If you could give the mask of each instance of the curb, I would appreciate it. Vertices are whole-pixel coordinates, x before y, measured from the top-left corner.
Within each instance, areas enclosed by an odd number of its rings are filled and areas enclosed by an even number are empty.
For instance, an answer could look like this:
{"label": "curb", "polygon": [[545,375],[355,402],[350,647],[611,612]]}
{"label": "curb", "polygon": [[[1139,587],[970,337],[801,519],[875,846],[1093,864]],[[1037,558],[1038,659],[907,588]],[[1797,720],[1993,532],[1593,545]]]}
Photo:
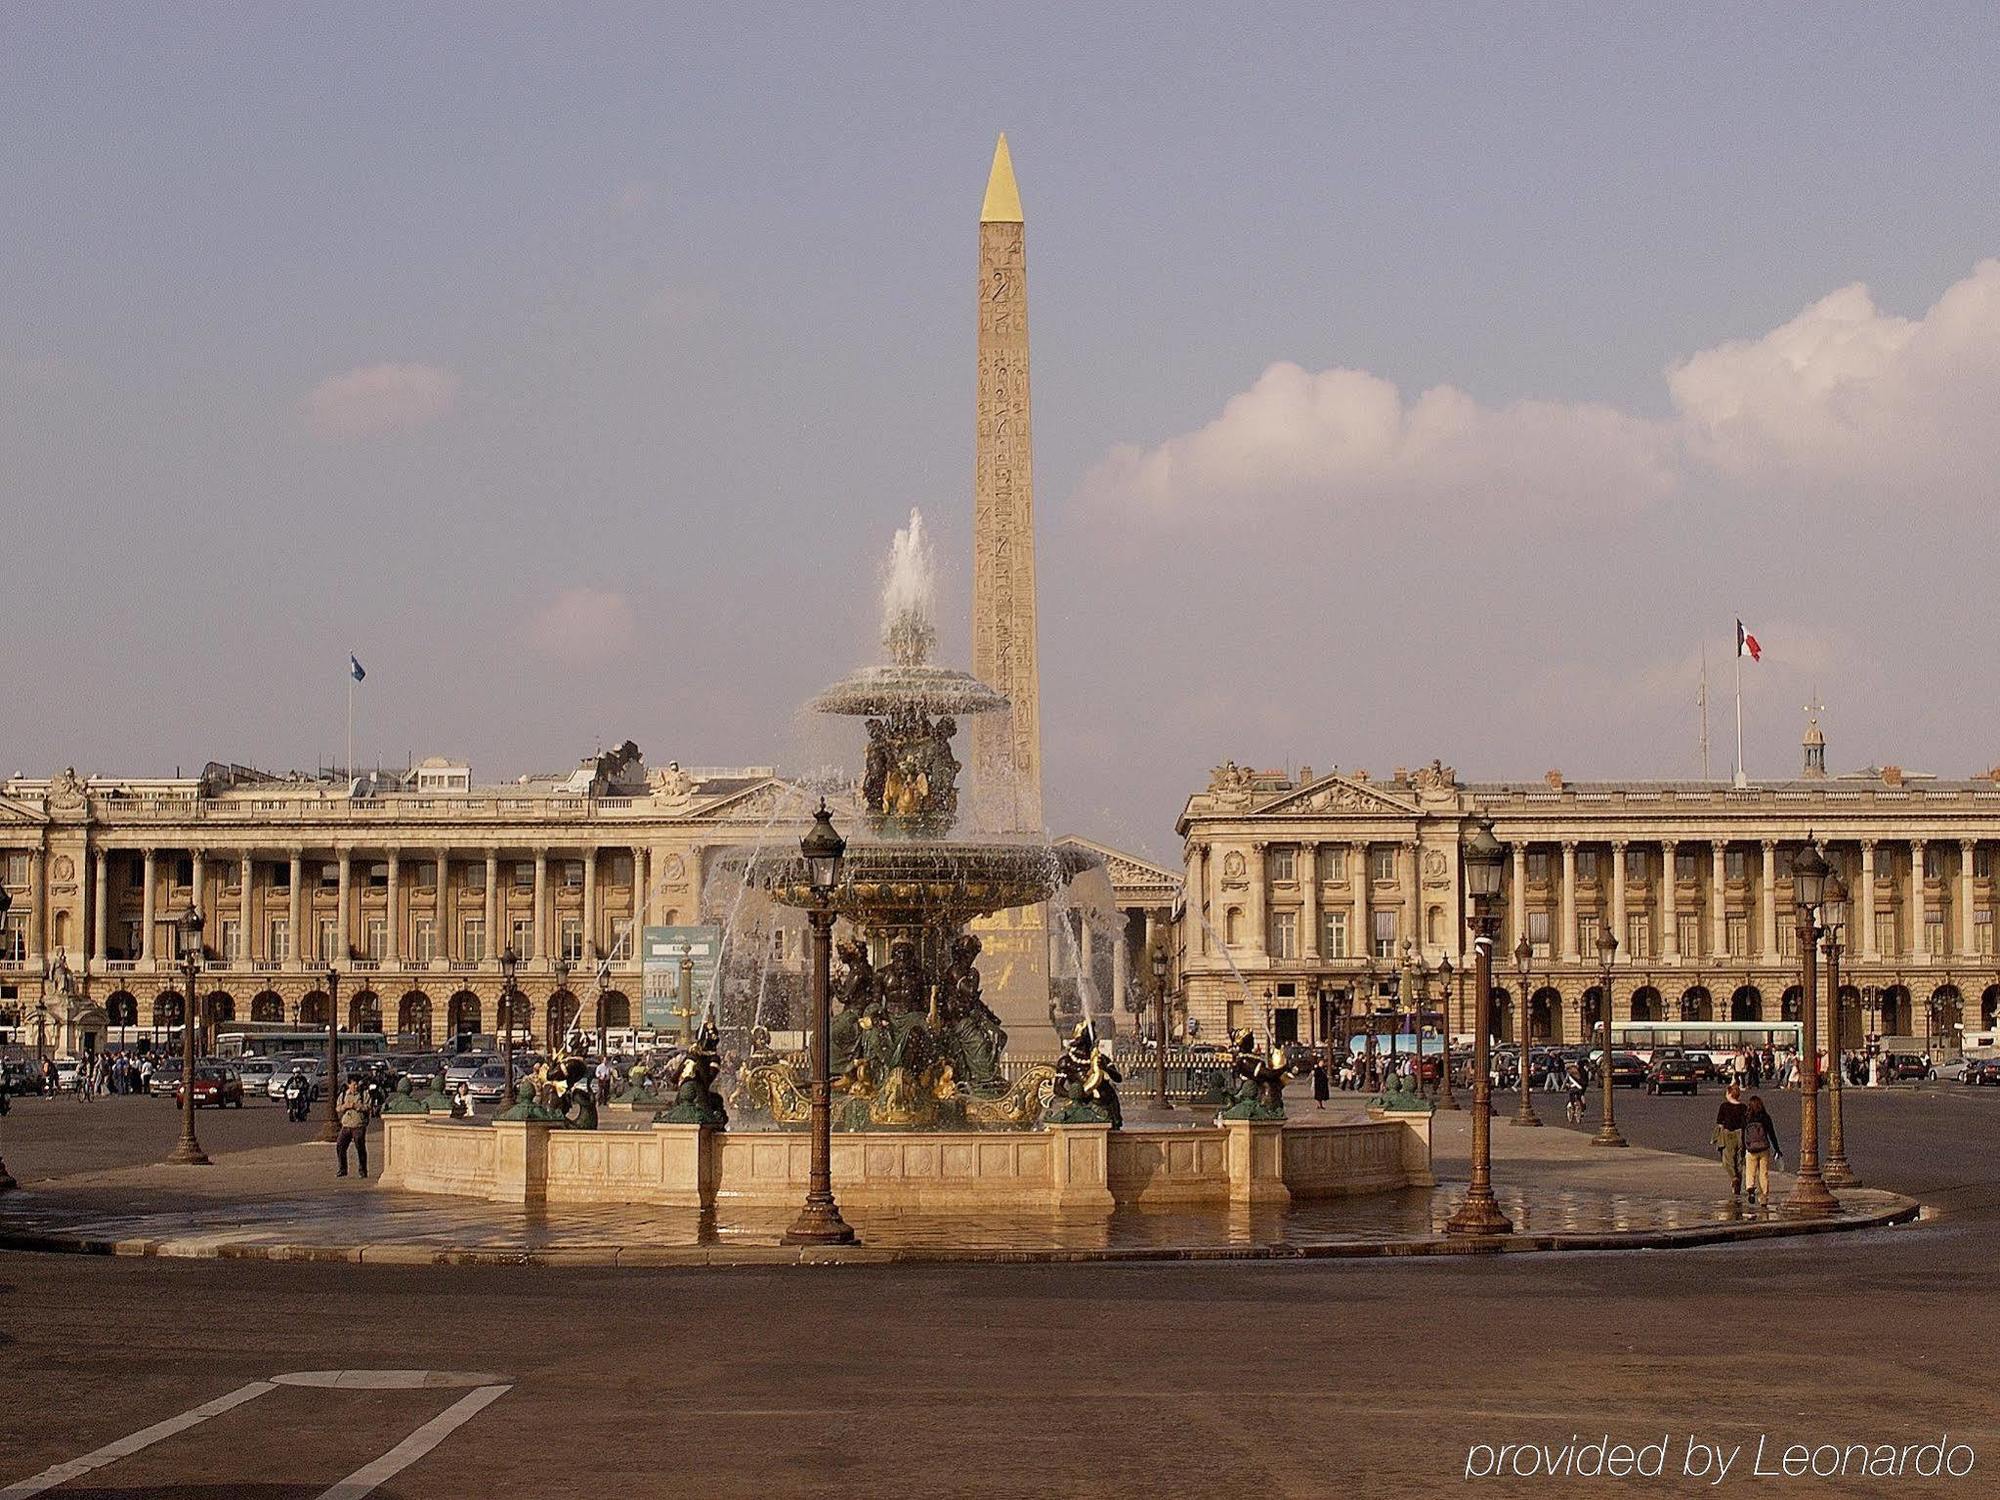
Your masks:
{"label": "curb", "polygon": [[1910,1223],[1924,1212],[1916,1200],[1890,1194],[1893,1200],[1874,1212],[1829,1220],[1773,1220],[1732,1224],[1721,1221],[1669,1230],[1539,1233],[1458,1239],[1446,1237],[1301,1245],[1008,1249],[929,1247],[850,1247],[594,1245],[552,1246],[536,1249],[478,1249],[416,1244],[334,1245],[241,1243],[203,1244],[158,1239],[106,1239],[50,1232],[0,1230],[0,1250],[136,1258],[356,1264],[375,1266],[584,1266],[646,1268],[736,1268],[760,1266],[1043,1264],[1295,1261],[1447,1257],[1533,1253],[1669,1250],[1857,1231]]}

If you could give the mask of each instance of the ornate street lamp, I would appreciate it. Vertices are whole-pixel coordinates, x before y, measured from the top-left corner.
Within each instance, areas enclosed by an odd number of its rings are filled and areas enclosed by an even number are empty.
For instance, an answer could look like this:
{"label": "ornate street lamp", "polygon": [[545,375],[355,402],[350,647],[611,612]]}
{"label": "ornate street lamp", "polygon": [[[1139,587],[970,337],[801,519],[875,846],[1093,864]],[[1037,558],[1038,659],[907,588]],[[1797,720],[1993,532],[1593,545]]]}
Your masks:
{"label": "ornate street lamp", "polygon": [[1424,1020],[1429,1000],[1431,971],[1419,948],[1412,970],[1416,982],[1412,998],[1414,1090],[1420,1097],[1423,1091],[1425,1067]]}
{"label": "ornate street lamp", "polygon": [[1151,967],[1154,987],[1157,1076],[1155,1107],[1164,1110],[1171,1108],[1167,1090],[1168,1042],[1166,984],[1169,963],[1164,945],[1155,945],[1151,955]]}
{"label": "ornate street lamp", "polygon": [[1786,1215],[1796,1217],[1820,1217],[1837,1211],[1838,1204],[1823,1179],[1819,1162],[1818,1121],[1817,949],[1820,910],[1824,901],[1829,868],[1809,837],[1807,844],[1793,860],[1793,878],[1797,928],[1805,978],[1801,1020],[1802,1028],[1799,1063],[1801,1106],[1799,1161],[1794,1186],[1781,1208]]}
{"label": "ornate street lamp", "polygon": [[1520,1034],[1517,1039],[1519,1054],[1518,1102],[1512,1122],[1517,1126],[1540,1127],[1542,1123],[1533,1107],[1531,1095],[1531,1064],[1532,1008],[1529,997],[1533,947],[1524,932],[1513,949],[1519,986],[1516,1013],[1519,1020]]}
{"label": "ornate street lamp", "polygon": [[600,1059],[608,1058],[608,1045],[604,1006],[604,1000],[611,977],[611,960],[607,957],[600,959],[595,972],[596,992],[595,1012],[597,1020],[597,1054]]}
{"label": "ornate street lamp", "polygon": [[1599,928],[1598,951],[1600,970],[1600,1022],[1603,1039],[1602,1083],[1603,1117],[1598,1131],[1591,1141],[1594,1146],[1623,1148],[1629,1144],[1616,1127],[1614,1111],[1615,1076],[1612,1019],[1612,987],[1614,968],[1619,941],[1608,923]]}
{"label": "ornate street lamp", "polygon": [[185,995],[182,1010],[183,1067],[181,1080],[183,1125],[181,1138],[167,1160],[169,1164],[208,1165],[210,1161],[198,1142],[195,1127],[195,1073],[197,1064],[195,1038],[195,997],[204,923],[199,907],[192,901],[177,923],[185,981]]}
{"label": "ornate street lamp", "polygon": [[1490,1019],[1492,1000],[1492,946],[1501,920],[1497,908],[1505,852],[1494,836],[1491,822],[1482,821],[1460,855],[1473,911],[1469,920],[1474,933],[1475,1037],[1470,1177],[1465,1199],[1446,1223],[1447,1233],[1459,1235],[1491,1235],[1511,1232],[1513,1227],[1496,1202],[1491,1188]]}
{"label": "ornate street lamp", "polygon": [[[556,993],[566,993],[569,979],[575,967],[564,957],[559,954],[550,967],[555,981]],[[552,993],[549,1004],[552,1008],[557,1001]],[[561,1041],[567,1041],[567,1029]]]}
{"label": "ornate street lamp", "polygon": [[1829,1065],[1827,1080],[1829,1108],[1828,1152],[1822,1175],[1828,1187],[1855,1187],[1861,1184],[1846,1159],[1843,1128],[1844,1030],[1840,969],[1848,893],[1837,872],[1828,875],[1823,889],[1820,912],[1827,973],[1829,1036],[1827,1050]]}
{"label": "ornate street lamp", "polygon": [[328,992],[326,1086],[327,1109],[322,1130],[322,1140],[329,1143],[337,1141],[339,1133],[340,1097],[343,1082],[340,1067],[338,1045],[339,989],[340,973],[335,964],[329,960],[325,972]]}
{"label": "ornate street lamp", "polygon": [[843,879],[846,843],[834,826],[823,798],[812,826],[802,838],[800,847],[813,900],[807,911],[812,937],[811,982],[814,1025],[811,1056],[812,1076],[810,1181],[805,1203],[782,1240],[791,1245],[853,1244],[857,1237],[840,1213],[832,1190],[830,1164],[831,1131],[830,980],[831,936],[836,914],[832,900]]}
{"label": "ornate street lamp", "polygon": [[1437,1108],[1456,1111],[1459,1107],[1454,1093],[1452,1075],[1452,1035],[1455,1012],[1454,967],[1447,953],[1441,959],[1438,971],[1442,988],[1441,1063],[1440,1080]]}
{"label": "ornate street lamp", "polygon": [[500,1105],[504,1109],[513,1107],[517,1101],[513,1064],[514,1006],[515,982],[519,961],[517,951],[509,944],[503,951],[500,960],[503,983],[499,1004],[499,1018],[502,1035],[503,1087]]}

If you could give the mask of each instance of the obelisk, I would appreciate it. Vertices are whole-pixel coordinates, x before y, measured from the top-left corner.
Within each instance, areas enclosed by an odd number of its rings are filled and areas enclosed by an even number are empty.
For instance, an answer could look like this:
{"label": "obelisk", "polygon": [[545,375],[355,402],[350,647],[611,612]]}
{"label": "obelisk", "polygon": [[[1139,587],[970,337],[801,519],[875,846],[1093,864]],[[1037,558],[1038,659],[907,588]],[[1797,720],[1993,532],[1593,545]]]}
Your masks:
{"label": "obelisk", "polygon": [[[972,659],[974,674],[1009,698],[1011,712],[973,716],[972,739],[976,817],[988,831],[1040,833],[1043,829],[1024,220],[1005,134],[996,145],[981,214],[979,245]],[[1050,965],[1047,909],[1039,905],[1007,912],[976,926],[985,948],[980,965],[985,996],[1020,1045],[1048,1023]]]}
{"label": "obelisk", "polygon": [[1042,809],[1027,308],[1023,214],[1004,133],[995,149],[980,222],[972,652],[973,673],[1010,699],[1011,714],[976,716],[971,727],[982,819],[999,831],[1043,831]]}

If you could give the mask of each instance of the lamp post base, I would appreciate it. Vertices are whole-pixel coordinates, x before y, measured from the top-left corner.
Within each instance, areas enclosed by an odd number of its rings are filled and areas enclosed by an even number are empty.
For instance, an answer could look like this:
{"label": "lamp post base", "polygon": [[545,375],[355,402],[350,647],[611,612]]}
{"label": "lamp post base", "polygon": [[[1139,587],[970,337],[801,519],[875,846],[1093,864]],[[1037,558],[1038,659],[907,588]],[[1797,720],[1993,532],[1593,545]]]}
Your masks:
{"label": "lamp post base", "polygon": [[830,1200],[824,1202],[808,1201],[782,1237],[781,1243],[794,1246],[827,1245],[845,1245],[857,1243],[856,1233],[843,1219],[836,1204]]}
{"label": "lamp post base", "polygon": [[1843,1156],[1834,1156],[1827,1161],[1822,1171],[1822,1180],[1828,1188],[1855,1188],[1861,1186],[1861,1181],[1851,1168]]}
{"label": "lamp post base", "polygon": [[1482,1196],[1470,1194],[1446,1222],[1445,1231],[1449,1236],[1489,1236],[1511,1233],[1514,1227],[1499,1207],[1489,1192]]}
{"label": "lamp post base", "polygon": [[0,1193],[16,1189],[19,1185],[16,1181],[7,1171],[4,1161],[0,1161]]}
{"label": "lamp post base", "polygon": [[1591,1145],[1598,1147],[1623,1148],[1629,1147],[1629,1143],[1616,1128],[1615,1124],[1604,1124],[1592,1138]]}
{"label": "lamp post base", "polygon": [[1510,1120],[1511,1124],[1518,1126],[1540,1128],[1543,1123],[1530,1105],[1524,1101]]}
{"label": "lamp post base", "polygon": [[1828,1216],[1838,1211],[1838,1203],[1819,1174],[1801,1176],[1780,1206],[1781,1215],[1796,1218],[1814,1218]]}
{"label": "lamp post base", "polygon": [[183,1138],[177,1144],[166,1160],[169,1165],[211,1165],[211,1161],[195,1140]]}

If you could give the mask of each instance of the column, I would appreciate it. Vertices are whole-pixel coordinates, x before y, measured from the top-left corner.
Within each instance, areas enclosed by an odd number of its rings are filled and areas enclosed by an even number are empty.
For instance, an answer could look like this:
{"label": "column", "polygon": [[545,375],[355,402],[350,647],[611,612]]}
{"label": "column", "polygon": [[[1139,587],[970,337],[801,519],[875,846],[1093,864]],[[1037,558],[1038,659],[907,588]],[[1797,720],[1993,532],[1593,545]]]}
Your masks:
{"label": "column", "polygon": [[1727,935],[1726,918],[1726,841],[1712,841],[1712,875],[1710,923],[1711,928],[1709,954],[1714,958],[1725,956]]}
{"label": "column", "polygon": [[1959,840],[1960,856],[1958,890],[1954,925],[1957,933],[1957,953],[1963,957],[1974,956],[1975,944],[1973,921],[1974,895],[1975,841],[1969,838]]}
{"label": "column", "polygon": [[1671,961],[1679,958],[1677,908],[1677,876],[1676,872],[1677,844],[1675,840],[1664,840],[1660,845],[1661,868],[1661,888],[1660,907],[1662,931],[1660,949],[1663,958]]}
{"label": "column", "polygon": [[1128,965],[1129,913],[1122,908],[1116,908],[1112,934],[1114,941],[1112,956],[1112,1008],[1115,1013],[1124,1013],[1128,996]]}
{"label": "column", "polygon": [[1527,855],[1528,849],[1526,842],[1514,842],[1511,847],[1510,895],[1510,929],[1505,947],[1509,952],[1526,934]]}
{"label": "column", "polygon": [[32,903],[26,934],[27,957],[35,972],[39,972],[41,959],[46,950],[47,934],[49,930],[48,909],[47,857],[44,849],[36,848],[30,852],[30,899]]}
{"label": "column", "polygon": [[584,879],[582,911],[584,940],[583,958],[585,962],[593,962],[602,950],[598,941],[597,864],[598,850],[594,845],[583,850]]}
{"label": "column", "polygon": [[[1876,936],[1876,898],[1875,865],[1876,842],[1871,839],[1860,840],[1861,864],[1859,903],[1861,929],[1860,951],[1864,960],[1873,961],[1879,958]],[[1849,948],[1852,952],[1854,946],[1850,940]]]}
{"label": "column", "polygon": [[1777,891],[1776,872],[1777,844],[1774,839],[1761,840],[1760,954],[1766,963],[1773,962],[1777,959]]}
{"label": "column", "polygon": [[1318,845],[1314,843],[1301,843],[1295,856],[1301,894],[1301,954],[1308,959],[1317,959],[1321,952],[1319,909]]}
{"label": "column", "polygon": [[1413,952],[1421,956],[1424,950],[1425,934],[1423,926],[1420,895],[1418,847],[1416,841],[1407,841],[1400,845],[1399,856],[1404,915],[1404,930],[1402,935],[1413,945]]}
{"label": "column", "polygon": [[99,849],[96,853],[93,921],[92,925],[94,957],[102,961],[107,955],[109,892],[108,853]]}
{"label": "column", "polygon": [[[1579,962],[1576,901],[1577,872],[1576,867],[1576,841],[1566,840],[1561,843],[1562,866],[1560,900],[1560,917],[1562,928],[1559,951],[1563,961],[1571,963]],[[1527,1012],[1525,1008],[1520,1013],[1525,1019]]]}
{"label": "column", "polygon": [[[1157,912],[1149,907],[1144,913],[1144,934],[1145,950],[1142,964],[1145,983],[1150,986],[1152,982],[1152,955],[1158,943],[1157,926]],[[1151,993],[1150,987],[1147,993],[1150,1001]]]}
{"label": "column", "polygon": [[254,964],[256,949],[253,915],[254,864],[250,851],[244,850],[240,858],[239,878],[240,890],[239,939],[241,950],[237,956],[247,966]]}
{"label": "column", "polygon": [[[1087,913],[1079,916],[1080,936],[1080,949],[1079,962],[1081,973],[1081,991],[1085,998],[1086,1015],[1101,1014],[1104,1007],[1097,992],[1094,965],[1094,930]],[[1100,1002],[1095,1007],[1089,1002],[1094,997]]]}
{"label": "column", "polygon": [[334,947],[334,959],[343,969],[348,964],[352,942],[351,932],[352,850],[343,848],[338,853],[338,876],[337,897],[338,911]]}
{"label": "column", "polygon": [[1205,845],[1190,842],[1187,853],[1188,875],[1184,889],[1183,902],[1193,936],[1192,953],[1207,956],[1211,951],[1208,924],[1207,850]]}
{"label": "column", "polygon": [[305,921],[303,887],[303,851],[295,847],[289,852],[289,876],[290,882],[288,922],[290,941],[287,968],[294,970],[303,969],[307,947],[307,938],[304,928]]}
{"label": "column", "polygon": [[548,892],[547,887],[548,851],[544,848],[536,851],[535,856],[533,929],[534,957],[538,964],[546,966],[551,958],[547,929]]}
{"label": "column", "polygon": [[157,873],[157,851],[149,847],[143,853],[143,869],[141,959],[150,963],[155,960],[155,912]]}
{"label": "column", "polygon": [[387,868],[385,965],[392,969],[401,967],[401,943],[403,903],[400,888],[401,869],[399,849],[392,847],[386,853]]}
{"label": "column", "polygon": [[649,851],[645,846],[635,846],[632,851],[633,869],[633,894],[631,914],[633,922],[631,956],[636,959],[640,953],[644,927],[651,921],[651,887]]}
{"label": "column", "polygon": [[1365,842],[1358,842],[1350,848],[1350,886],[1353,904],[1353,931],[1350,946],[1350,956],[1365,958],[1373,953],[1372,935],[1369,930],[1369,892],[1372,875],[1369,864],[1369,848]]}
{"label": "column", "polygon": [[1909,842],[1911,864],[1908,907],[1910,933],[1908,947],[1910,957],[1918,964],[1929,960],[1926,931],[1926,909],[1924,861],[1926,840],[1912,838]]}
{"label": "column", "polygon": [[1247,951],[1260,954],[1268,954],[1268,844],[1260,841],[1249,845],[1247,876],[1250,899],[1249,926],[1251,930],[1251,940]]}
{"label": "column", "polygon": [[499,863],[497,850],[489,848],[485,860],[485,889],[486,956],[489,963],[494,962],[510,943],[510,935],[502,931],[502,910],[499,891]]}
{"label": "column", "polygon": [[[206,874],[204,853],[190,848],[190,903],[197,909],[203,908],[203,889]],[[204,910],[205,922],[205,942],[214,940],[218,929],[217,914],[213,909]]]}
{"label": "column", "polygon": [[1626,855],[1627,845],[1624,841],[1614,841],[1609,845],[1612,864],[1612,895],[1611,910],[1612,930],[1619,942],[1618,961],[1629,964],[1632,960],[1627,917]]}
{"label": "column", "polygon": [[436,853],[436,879],[434,905],[435,958],[449,962],[458,950],[453,931],[453,914],[450,907],[449,890],[450,857],[447,849],[441,846]]}

